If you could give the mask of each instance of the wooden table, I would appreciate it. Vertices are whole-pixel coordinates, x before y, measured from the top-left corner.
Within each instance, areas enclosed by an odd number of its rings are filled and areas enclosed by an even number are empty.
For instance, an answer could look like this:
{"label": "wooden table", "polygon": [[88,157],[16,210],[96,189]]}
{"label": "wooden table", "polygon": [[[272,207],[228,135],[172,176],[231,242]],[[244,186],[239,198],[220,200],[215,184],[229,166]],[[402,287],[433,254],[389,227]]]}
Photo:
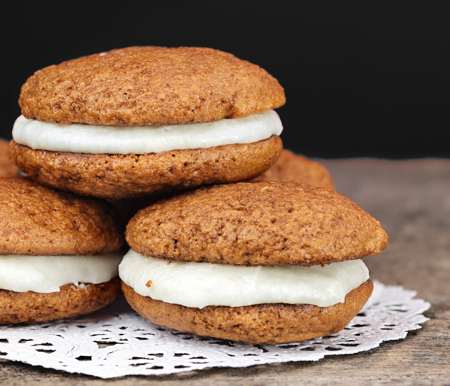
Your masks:
{"label": "wooden table", "polygon": [[399,284],[417,291],[419,296],[431,302],[433,307],[427,314],[431,319],[422,330],[412,333],[403,341],[384,344],[372,352],[345,357],[328,358],[317,363],[262,366],[238,370],[228,369],[209,370],[193,374],[160,378],[130,377],[122,379],[106,381],[84,376],[76,376],[5,362],[0,363],[0,384],[10,385],[37,384],[44,386],[51,385],[101,385],[106,384],[135,385],[147,384],[170,385],[191,384],[200,385],[258,385],[273,384],[277,385],[304,384],[316,385],[383,384],[450,384],[450,160],[388,161],[367,159],[326,161],[334,176],[338,190],[348,195],[382,221],[391,235],[391,245],[383,255],[366,259],[374,277],[388,284]]}

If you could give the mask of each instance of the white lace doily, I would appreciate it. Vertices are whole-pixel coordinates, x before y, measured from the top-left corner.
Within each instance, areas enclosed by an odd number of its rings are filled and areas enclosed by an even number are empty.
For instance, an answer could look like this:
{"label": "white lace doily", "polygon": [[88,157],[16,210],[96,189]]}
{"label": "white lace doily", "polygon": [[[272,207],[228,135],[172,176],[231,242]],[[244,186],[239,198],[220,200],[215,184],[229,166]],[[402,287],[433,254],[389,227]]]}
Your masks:
{"label": "white lace doily", "polygon": [[342,332],[330,336],[301,343],[253,346],[207,338],[202,338],[157,327],[137,316],[122,302],[113,307],[89,317],[53,323],[19,327],[5,326],[0,327],[0,358],[75,373],[86,374],[103,378],[111,378],[129,375],[164,375],[216,367],[244,367],[261,364],[301,361],[316,361],[328,355],[352,354],[373,349],[385,341],[404,339],[409,331],[419,329],[420,324],[428,320],[423,314],[431,305],[415,296],[415,292],[394,286],[386,286],[376,281],[374,294],[362,312]]}

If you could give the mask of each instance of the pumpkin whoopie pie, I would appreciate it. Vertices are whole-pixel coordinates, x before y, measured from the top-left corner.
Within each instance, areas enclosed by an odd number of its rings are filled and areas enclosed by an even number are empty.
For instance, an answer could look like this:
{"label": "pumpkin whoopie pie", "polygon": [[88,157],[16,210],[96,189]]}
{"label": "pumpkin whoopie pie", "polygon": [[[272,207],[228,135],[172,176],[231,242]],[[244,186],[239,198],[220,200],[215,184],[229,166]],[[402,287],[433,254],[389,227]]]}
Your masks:
{"label": "pumpkin whoopie pie", "polygon": [[8,148],[10,143],[2,139],[0,139],[0,177],[12,177],[17,175],[18,171],[17,167],[16,166],[9,156],[9,152]]}
{"label": "pumpkin whoopie pie", "polygon": [[28,180],[17,177],[13,178],[0,178],[0,323],[24,323],[43,322],[90,313],[107,305],[115,299],[120,290],[120,283],[117,277],[117,270],[123,241],[109,208],[102,203],[93,200],[81,199],[68,193],[57,192]]}
{"label": "pumpkin whoopie pie", "polygon": [[388,238],[380,223],[347,198],[331,190],[292,183],[270,182],[247,182],[204,188],[162,201],[138,212],[127,226],[126,237],[131,249],[121,262],[119,272],[125,297],[134,310],[154,323],[182,331],[200,335],[251,343],[279,343],[300,341],[333,333],[342,329],[361,309],[371,295],[372,285],[367,268],[359,258],[381,252],[386,247]]}
{"label": "pumpkin whoopie pie", "polygon": [[334,189],[334,185],[330,174],[324,165],[318,162],[311,160],[304,156],[298,155],[287,149],[283,149],[282,153],[276,163],[269,169],[261,175],[255,178],[255,181],[288,181],[297,182],[302,184],[306,184],[317,187],[321,187],[330,189]]}
{"label": "pumpkin whoopie pie", "polygon": [[123,48],[79,58],[44,68],[30,77],[22,87],[19,102],[23,114],[15,121],[11,153],[17,164],[29,177],[51,186],[85,195],[114,199],[140,196],[156,192],[206,184],[234,182],[253,178],[268,169],[278,158],[283,145],[279,137],[283,125],[274,109],[285,104],[284,92],[278,81],[258,66],[221,51],[207,48],[182,47],[174,48],[148,46]]}

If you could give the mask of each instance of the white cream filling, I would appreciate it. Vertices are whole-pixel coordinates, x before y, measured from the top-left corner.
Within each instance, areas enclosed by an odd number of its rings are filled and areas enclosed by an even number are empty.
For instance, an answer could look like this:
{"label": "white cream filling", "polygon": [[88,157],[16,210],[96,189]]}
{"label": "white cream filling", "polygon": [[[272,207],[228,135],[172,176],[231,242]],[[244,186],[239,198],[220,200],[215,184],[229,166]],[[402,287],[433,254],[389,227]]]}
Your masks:
{"label": "white cream filling", "polygon": [[274,110],[270,110],[248,116],[231,119],[224,119],[212,122],[156,126],[134,127],[101,126],[78,124],[59,124],[28,119],[23,116],[19,116],[14,124],[12,136],[15,142],[35,149],[66,152],[100,154],[141,154],[186,149],[206,148],[225,145],[251,143],[266,139],[274,135],[280,135],[283,128],[278,114]]}
{"label": "white cream filling", "polygon": [[33,256],[11,255],[0,255],[0,289],[18,292],[34,291],[40,293],[45,293],[58,292],[63,285],[70,284],[78,285],[83,284],[97,284],[106,282],[117,276],[121,256],[117,255],[73,256]]}
{"label": "white cream filling", "polygon": [[310,304],[322,307],[328,307],[344,301],[347,294],[369,279],[369,272],[362,260],[354,260],[319,266],[306,267],[296,266],[238,266],[206,263],[176,262],[143,256],[130,249],[119,266],[119,277],[138,294],[168,303],[197,308],[209,306],[228,306],[233,307],[272,303],[299,304]]}

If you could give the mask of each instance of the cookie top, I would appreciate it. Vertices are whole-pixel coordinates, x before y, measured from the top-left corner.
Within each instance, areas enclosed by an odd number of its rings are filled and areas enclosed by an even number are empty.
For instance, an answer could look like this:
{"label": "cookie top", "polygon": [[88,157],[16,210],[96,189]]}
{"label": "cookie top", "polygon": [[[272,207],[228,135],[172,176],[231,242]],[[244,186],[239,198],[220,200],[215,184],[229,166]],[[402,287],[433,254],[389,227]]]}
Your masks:
{"label": "cookie top", "polygon": [[132,125],[175,124],[213,121],[226,118],[243,116],[281,106],[285,103],[284,91],[276,79],[258,66],[221,51],[209,48],[181,47],[175,48],[146,46],[124,48],[87,56],[50,66],[38,71],[29,78],[22,87],[19,102],[23,115],[28,118],[51,122],[105,125]]}
{"label": "cookie top", "polygon": [[281,265],[285,264],[314,265],[353,259],[379,253],[387,246],[388,236],[378,221],[347,198],[331,190],[290,183],[272,182],[253,182],[232,184],[205,188],[162,201],[138,212],[127,226],[126,238],[132,249],[144,255],[175,260],[219,263],[241,265]]}
{"label": "cookie top", "polygon": [[23,178],[0,178],[0,255],[84,255],[117,252],[123,247],[123,239],[114,220],[112,211],[101,202],[87,199],[82,199],[70,194],[55,191]]}
{"label": "cookie top", "polygon": [[306,184],[317,187],[321,187],[330,189],[334,189],[334,185],[330,174],[326,168],[318,162],[313,161],[303,156],[298,155],[284,148],[276,164],[260,176],[255,179],[257,181],[269,181],[273,180],[278,181],[288,181],[297,182],[302,184]]}
{"label": "cookie top", "polygon": [[16,175],[17,175],[18,170],[16,166],[10,158],[9,155],[9,142],[6,141],[2,139],[0,139],[0,177],[12,177]]}

